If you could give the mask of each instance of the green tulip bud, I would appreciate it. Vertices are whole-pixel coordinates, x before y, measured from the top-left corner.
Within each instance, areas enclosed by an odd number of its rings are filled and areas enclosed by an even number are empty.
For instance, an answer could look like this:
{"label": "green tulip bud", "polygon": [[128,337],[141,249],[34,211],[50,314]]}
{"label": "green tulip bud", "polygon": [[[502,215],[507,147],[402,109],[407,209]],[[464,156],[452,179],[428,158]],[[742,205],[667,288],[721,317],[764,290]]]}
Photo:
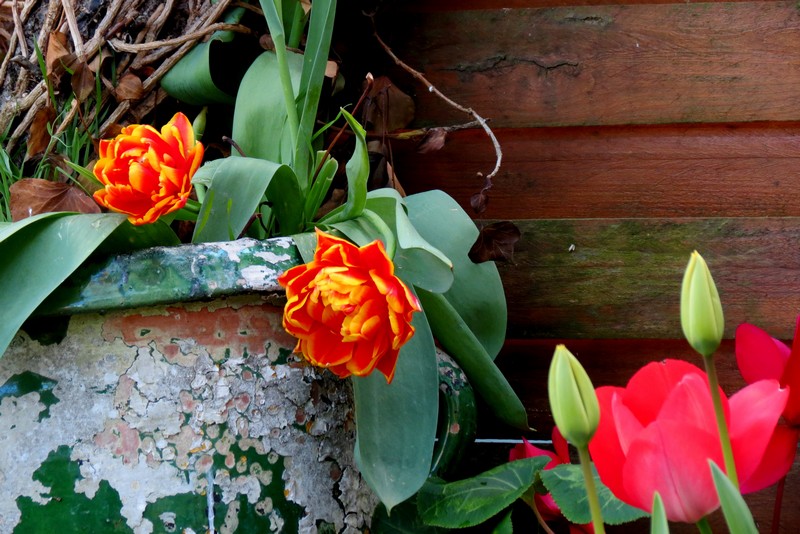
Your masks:
{"label": "green tulip bud", "polygon": [[684,335],[692,347],[699,353],[705,357],[711,356],[717,349],[722,339],[724,331],[724,317],[721,303],[716,286],[706,263],[698,252],[694,251],[691,256],[683,278],[681,296],[681,322]]}
{"label": "green tulip bud", "polygon": [[196,141],[201,141],[205,131],[207,116],[207,106],[203,107],[199,114],[195,118],[193,122],[192,126]]}
{"label": "green tulip bud", "polygon": [[588,375],[575,356],[563,345],[557,345],[550,367],[548,378],[548,392],[551,410],[556,424],[564,437],[577,448],[586,447],[597,429],[600,415],[599,404],[594,388]]}

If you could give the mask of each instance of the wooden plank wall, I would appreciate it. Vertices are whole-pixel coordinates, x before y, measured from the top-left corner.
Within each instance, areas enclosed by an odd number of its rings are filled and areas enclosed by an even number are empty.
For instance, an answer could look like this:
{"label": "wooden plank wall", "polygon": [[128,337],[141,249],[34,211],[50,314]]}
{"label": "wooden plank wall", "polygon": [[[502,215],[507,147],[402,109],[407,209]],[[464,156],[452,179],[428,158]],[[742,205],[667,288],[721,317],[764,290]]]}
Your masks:
{"label": "wooden plank wall", "polygon": [[[648,361],[674,356],[699,362],[682,339],[678,315],[679,286],[691,250],[699,249],[712,267],[726,311],[726,337],[731,338],[737,324],[747,321],[763,327],[779,338],[791,339],[800,303],[800,14],[797,1],[740,2],[540,0],[407,0],[381,14],[379,31],[398,55],[420,71],[445,95],[487,117],[503,148],[503,165],[490,193],[490,205],[477,221],[513,219],[523,232],[512,263],[501,266],[509,305],[509,341],[497,360],[524,401],[537,432],[528,437],[548,437],[551,426],[545,392],[546,372],[555,343],[564,342],[582,360],[596,384],[623,385],[635,370]],[[482,187],[477,172],[488,173],[494,163],[493,148],[480,129],[451,132],[442,151],[418,155],[414,143],[394,143],[395,169],[408,192],[444,188],[468,209],[469,197]],[[416,98],[416,126],[447,126],[469,120],[399,71],[388,67],[392,79]],[[800,498],[800,472],[796,467],[789,478],[781,532],[794,532],[800,524],[800,511],[790,504]],[[725,342],[718,358],[723,385],[729,393],[743,385],[735,366],[732,341]],[[771,525],[773,489],[750,498],[763,531]],[[517,433],[480,421],[484,433],[507,437]]]}

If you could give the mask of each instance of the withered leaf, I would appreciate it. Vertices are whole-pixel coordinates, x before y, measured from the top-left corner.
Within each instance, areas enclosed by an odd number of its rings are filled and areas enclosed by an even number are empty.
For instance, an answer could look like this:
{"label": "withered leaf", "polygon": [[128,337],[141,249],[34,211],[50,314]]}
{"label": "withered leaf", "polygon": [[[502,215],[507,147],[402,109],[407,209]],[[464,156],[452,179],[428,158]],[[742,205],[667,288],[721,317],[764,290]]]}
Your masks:
{"label": "withered leaf", "polygon": [[75,69],[71,78],[71,83],[72,89],[79,102],[83,102],[92,94],[95,89],[95,77],[89,66],[85,62],[81,62],[75,64]]}
{"label": "withered leaf", "polygon": [[37,178],[26,178],[18,181],[10,186],[10,198],[9,202],[13,221],[17,221],[41,213],[67,211],[85,213],[100,213],[100,209],[93,199],[76,187],[69,184],[59,183]]}
{"label": "withered leaf", "polygon": [[121,77],[115,90],[115,94],[117,101],[121,102],[127,100],[137,100],[141,98],[143,94],[143,85],[141,80],[136,74],[128,73]]}
{"label": "withered leaf", "polygon": [[31,124],[27,141],[26,160],[44,153],[49,144],[51,139],[51,135],[48,129],[48,125],[53,123],[56,117],[56,113],[52,105],[48,104],[36,113]]}
{"label": "withered leaf", "polygon": [[427,153],[440,150],[444,147],[447,135],[445,128],[431,128],[425,135],[417,148],[417,152],[422,153]]}
{"label": "withered leaf", "polygon": [[380,76],[375,78],[364,108],[364,119],[369,128],[380,134],[397,130],[405,127],[414,119],[415,107],[413,99],[395,86],[387,76]]}
{"label": "withered leaf", "polygon": [[484,212],[488,204],[488,196],[483,189],[480,192],[475,194],[470,197],[470,205],[475,213],[479,214]]}
{"label": "withered leaf", "polygon": [[72,63],[74,59],[74,54],[70,52],[67,43],[68,37],[64,32],[56,31],[50,33],[47,46],[45,53],[45,65],[48,76],[54,81],[64,72],[64,67]]}
{"label": "withered leaf", "polygon": [[481,263],[487,261],[513,261],[513,257],[514,247],[521,237],[521,233],[517,226],[509,221],[499,221],[485,226],[480,230],[478,238],[471,248],[468,254],[469,258],[475,263]]}

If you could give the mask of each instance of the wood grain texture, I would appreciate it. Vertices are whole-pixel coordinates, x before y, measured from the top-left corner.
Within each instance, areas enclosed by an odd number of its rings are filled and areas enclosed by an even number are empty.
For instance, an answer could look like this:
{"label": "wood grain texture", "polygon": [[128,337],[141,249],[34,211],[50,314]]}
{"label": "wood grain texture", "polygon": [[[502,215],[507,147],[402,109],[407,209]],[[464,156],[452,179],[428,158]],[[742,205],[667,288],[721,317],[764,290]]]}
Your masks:
{"label": "wood grain texture", "polygon": [[732,337],[734,329],[741,321],[757,324],[777,337],[792,337],[796,314],[800,309],[800,218],[711,218],[707,219],[595,219],[515,221],[523,233],[512,263],[499,265],[507,293],[509,320],[507,337],[512,338],[655,338],[673,339],[681,337],[679,318],[679,298],[682,276],[691,251],[699,249],[710,266],[722,299],[726,317],[726,337]]}
{"label": "wood grain texture", "polygon": [[[381,32],[398,55],[427,76],[429,81],[449,97],[491,119],[496,127],[792,120],[800,119],[800,17],[795,1],[738,2],[610,5],[504,9],[425,13],[413,12],[386,17]],[[418,123],[440,125],[463,121],[463,116],[417,85]]]}
{"label": "wood grain texture", "polygon": [[[495,130],[504,154],[503,164],[490,193],[490,204],[481,217],[501,219],[636,217],[800,216],[800,123],[759,124],[505,129]],[[488,137],[480,130],[451,132],[442,151],[416,154],[416,144],[408,141],[394,143],[395,170],[408,193],[437,188],[447,191],[468,211],[470,197],[484,185],[477,172],[488,174],[494,163],[494,152]]]}

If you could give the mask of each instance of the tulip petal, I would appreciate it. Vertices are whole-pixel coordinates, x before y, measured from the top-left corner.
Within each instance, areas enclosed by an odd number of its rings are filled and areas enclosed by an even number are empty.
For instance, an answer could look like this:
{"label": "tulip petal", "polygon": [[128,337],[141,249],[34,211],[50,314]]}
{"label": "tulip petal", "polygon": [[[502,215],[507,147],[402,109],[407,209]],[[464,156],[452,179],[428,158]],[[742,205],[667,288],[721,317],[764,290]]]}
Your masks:
{"label": "tulip petal", "polygon": [[709,458],[722,466],[722,454],[717,435],[700,428],[690,428],[678,421],[665,420],[655,422],[648,426],[631,446],[623,471],[623,476],[626,492],[631,498],[629,504],[651,512],[653,495],[657,490],[663,501],[667,517],[672,521],[694,523],[719,507],[719,502],[707,462]]}
{"label": "tulip petal", "polygon": [[633,412],[642,424],[646,424],[656,419],[667,397],[674,387],[687,373],[704,374],[698,367],[682,360],[667,359],[662,362],[652,362],[642,368],[632,377],[624,391],[624,402]]}
{"label": "tulip petal", "polygon": [[731,413],[729,426],[731,442],[734,454],[738,477],[743,487],[759,467],[770,442],[777,423],[785,407],[789,392],[785,389],[781,389],[777,380],[761,380],[744,388],[732,396],[730,400]]}
{"label": "tulip petal", "polygon": [[589,444],[589,450],[593,461],[600,477],[603,482],[618,499],[629,502],[624,486],[622,474],[622,469],[625,462],[625,454],[621,446],[613,411],[614,397],[625,393],[623,388],[606,386],[595,389],[600,409],[600,416],[598,428]]}
{"label": "tulip petal", "polygon": [[782,376],[791,351],[784,343],[772,337],[765,331],[751,324],[745,323],[737,327],[735,335],[735,349],[737,362],[741,375],[748,384],[764,379],[774,379],[779,380]]}
{"label": "tulip petal", "polygon": [[776,483],[787,474],[793,465],[797,450],[799,434],[797,430],[784,426],[777,426],[757,468],[746,480],[740,480],[741,492],[745,494],[761,490]]}
{"label": "tulip petal", "polygon": [[791,353],[780,380],[782,385],[791,387],[788,402],[783,414],[790,425],[800,425],[800,317],[798,315]]}
{"label": "tulip petal", "polygon": [[571,458],[570,458],[568,445],[566,439],[562,435],[557,426],[554,426],[551,435],[554,449],[561,463],[571,463]]}
{"label": "tulip petal", "polygon": [[[681,422],[689,427],[712,429],[716,430],[717,426],[715,412],[706,376],[694,373],[687,373],[674,387],[667,397],[658,416],[658,420],[672,420]],[[721,399],[725,413],[729,413],[728,401],[724,394]]]}

